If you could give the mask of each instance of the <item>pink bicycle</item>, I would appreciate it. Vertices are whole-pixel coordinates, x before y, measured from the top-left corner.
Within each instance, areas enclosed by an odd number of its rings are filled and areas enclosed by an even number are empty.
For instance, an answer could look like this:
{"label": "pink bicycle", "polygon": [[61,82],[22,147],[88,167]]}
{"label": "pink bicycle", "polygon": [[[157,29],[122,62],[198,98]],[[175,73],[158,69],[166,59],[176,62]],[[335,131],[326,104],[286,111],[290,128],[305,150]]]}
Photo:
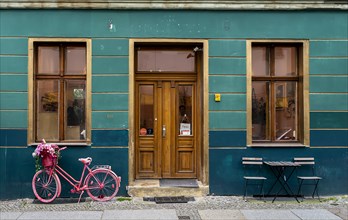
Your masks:
{"label": "pink bicycle", "polygon": [[[60,196],[61,190],[61,183],[58,175],[64,178],[67,182],[73,186],[70,192],[80,194],[78,202],[79,202],[84,192],[87,191],[87,193],[93,200],[100,201],[108,201],[115,197],[120,187],[121,177],[117,176],[111,169],[111,166],[107,165],[98,165],[91,168],[89,166],[93,160],[90,157],[77,159],[84,164],[84,167],[79,181],[75,179],[64,170],[57,164],[57,158],[48,158],[52,160],[53,163],[43,164],[45,168],[36,172],[32,180],[32,188],[35,195],[38,200],[44,203],[50,203],[56,198]],[[67,147],[62,147],[58,151],[64,150]],[[85,175],[86,170],[89,172]]]}

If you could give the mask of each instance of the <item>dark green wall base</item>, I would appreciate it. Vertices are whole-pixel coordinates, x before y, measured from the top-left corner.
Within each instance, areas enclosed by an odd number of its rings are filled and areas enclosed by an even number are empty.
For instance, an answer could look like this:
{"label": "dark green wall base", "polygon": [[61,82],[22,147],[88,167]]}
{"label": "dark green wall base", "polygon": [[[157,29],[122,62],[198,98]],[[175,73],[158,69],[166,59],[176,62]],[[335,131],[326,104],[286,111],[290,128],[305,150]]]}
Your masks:
{"label": "dark green wall base", "polygon": [[[0,170],[1,174],[0,183],[0,199],[30,198],[34,198],[31,186],[31,181],[35,171],[35,165],[34,160],[31,155],[35,148],[33,147],[26,148],[0,148]],[[61,166],[75,178],[79,180],[83,167],[82,163],[78,161],[78,158],[83,157],[92,157],[93,159],[91,166],[96,165],[102,165],[107,164],[112,166],[112,169],[117,175],[122,177],[120,189],[117,196],[127,196],[126,187],[128,184],[128,148],[102,148],[80,147],[70,147],[62,152],[62,158],[59,162]],[[71,186],[61,177],[62,189],[61,197],[77,197],[78,195],[70,193]]]}
{"label": "dark green wall base", "polygon": [[[334,148],[330,149],[326,148],[258,148],[236,149],[219,149],[215,148],[209,150],[210,166],[210,193],[214,193],[216,195],[242,195],[244,188],[244,183],[243,176],[245,175],[241,160],[242,157],[262,157],[265,161],[270,160],[277,160],[292,161],[294,157],[314,157],[316,161],[316,173],[323,178],[319,186],[320,195],[331,195],[348,194],[348,148]],[[269,178],[265,184],[265,192],[267,192],[274,179],[273,175],[268,167],[263,167],[262,172]],[[289,183],[295,190],[297,187],[296,172]],[[305,188],[304,193],[309,195],[314,188]]]}

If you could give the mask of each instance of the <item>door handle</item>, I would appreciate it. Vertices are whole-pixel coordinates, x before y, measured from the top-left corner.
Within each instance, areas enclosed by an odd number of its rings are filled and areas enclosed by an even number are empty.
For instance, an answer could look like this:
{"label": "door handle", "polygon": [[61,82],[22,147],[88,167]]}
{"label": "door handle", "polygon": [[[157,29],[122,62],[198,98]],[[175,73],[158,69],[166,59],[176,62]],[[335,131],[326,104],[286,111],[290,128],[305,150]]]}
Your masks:
{"label": "door handle", "polygon": [[162,127],[162,137],[166,137],[166,127],[164,124]]}

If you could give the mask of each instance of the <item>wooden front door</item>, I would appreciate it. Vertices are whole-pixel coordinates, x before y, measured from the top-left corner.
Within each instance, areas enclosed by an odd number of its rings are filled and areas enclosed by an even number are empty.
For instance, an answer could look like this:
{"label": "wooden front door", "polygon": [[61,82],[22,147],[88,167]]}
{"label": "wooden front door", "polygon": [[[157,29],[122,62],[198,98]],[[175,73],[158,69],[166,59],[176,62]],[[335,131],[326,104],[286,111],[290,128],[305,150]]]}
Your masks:
{"label": "wooden front door", "polygon": [[195,77],[190,77],[186,78],[183,76],[174,78],[166,77],[160,80],[153,80],[150,76],[140,80],[136,81],[135,86],[135,109],[135,125],[136,173],[136,178],[197,178],[197,140],[200,124],[198,117],[200,111],[197,111],[197,87]]}

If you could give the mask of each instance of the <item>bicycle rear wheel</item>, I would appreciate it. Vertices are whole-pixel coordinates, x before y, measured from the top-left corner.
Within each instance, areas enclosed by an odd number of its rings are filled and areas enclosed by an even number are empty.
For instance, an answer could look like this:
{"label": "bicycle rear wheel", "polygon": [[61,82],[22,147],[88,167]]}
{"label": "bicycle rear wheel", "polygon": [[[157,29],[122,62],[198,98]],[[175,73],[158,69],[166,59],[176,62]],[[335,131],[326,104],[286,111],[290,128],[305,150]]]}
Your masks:
{"label": "bicycle rear wheel", "polygon": [[45,169],[38,171],[34,176],[32,180],[32,187],[35,197],[40,201],[44,203],[49,203],[53,201],[58,195],[61,185],[60,187],[60,182],[58,177],[54,172],[51,176],[49,172],[49,171]]}
{"label": "bicycle rear wheel", "polygon": [[87,184],[87,188],[86,189],[87,193],[93,200],[100,201],[106,201],[110,200],[115,197],[119,189],[119,179],[111,170],[105,169],[97,169],[92,171],[86,178],[85,184]]}

